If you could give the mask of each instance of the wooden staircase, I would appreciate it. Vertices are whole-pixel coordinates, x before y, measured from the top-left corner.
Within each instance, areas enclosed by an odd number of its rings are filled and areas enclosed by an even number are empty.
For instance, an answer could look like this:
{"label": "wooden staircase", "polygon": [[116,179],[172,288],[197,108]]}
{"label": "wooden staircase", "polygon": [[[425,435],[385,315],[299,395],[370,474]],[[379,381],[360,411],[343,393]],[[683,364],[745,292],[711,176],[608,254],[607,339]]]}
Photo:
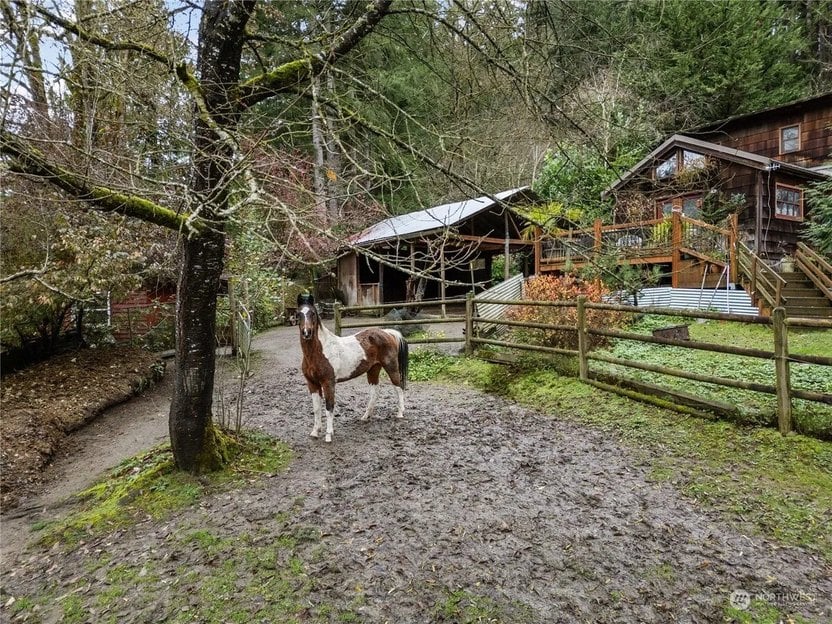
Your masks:
{"label": "wooden staircase", "polygon": [[769,315],[775,307],[785,307],[787,317],[795,318],[832,318],[832,265],[826,259],[802,243],[798,243],[794,267],[789,271],[777,271],[753,253],[742,243],[737,244],[737,268],[741,283],[763,315]]}
{"label": "wooden staircase", "polygon": [[832,302],[826,296],[812,281],[807,275],[798,269],[792,272],[780,272],[776,273],[786,282],[781,290],[787,317],[816,318],[832,318]]}

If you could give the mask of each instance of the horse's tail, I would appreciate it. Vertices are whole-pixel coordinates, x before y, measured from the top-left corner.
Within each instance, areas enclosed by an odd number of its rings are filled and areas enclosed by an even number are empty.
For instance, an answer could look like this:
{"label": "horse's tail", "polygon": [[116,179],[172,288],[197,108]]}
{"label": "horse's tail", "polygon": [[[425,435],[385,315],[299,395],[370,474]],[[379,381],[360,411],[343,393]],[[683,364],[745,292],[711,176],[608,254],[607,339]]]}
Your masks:
{"label": "horse's tail", "polygon": [[401,378],[401,386],[402,390],[406,390],[409,361],[409,346],[405,338],[400,334],[398,342],[398,365]]}

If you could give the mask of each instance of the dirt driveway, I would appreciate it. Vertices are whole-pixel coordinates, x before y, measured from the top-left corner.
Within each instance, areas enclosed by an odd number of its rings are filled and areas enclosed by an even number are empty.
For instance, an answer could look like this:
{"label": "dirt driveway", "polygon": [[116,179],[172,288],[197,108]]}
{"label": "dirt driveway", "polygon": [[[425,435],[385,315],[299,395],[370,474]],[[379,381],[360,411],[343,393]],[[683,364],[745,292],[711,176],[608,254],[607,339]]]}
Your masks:
{"label": "dirt driveway", "polygon": [[[296,544],[298,560],[306,564],[309,610],[299,621],[326,621],[313,606],[349,607],[362,622],[493,621],[494,615],[507,622],[725,622],[725,608],[737,590],[776,597],[782,609],[822,622],[832,618],[832,581],[823,563],[810,553],[741,534],[731,521],[704,513],[667,484],[651,483],[637,455],[602,433],[470,389],[412,382],[404,420],[394,420],[394,394],[390,385],[383,386],[375,418],[360,423],[368,392],[361,380],[339,385],[336,396],[338,407],[333,444],[310,439],[311,407],[300,372],[296,328],[281,328],[257,337],[257,371],[247,386],[247,425],[281,438],[295,450],[291,469],[248,490],[213,497],[164,523],[145,521],[115,536],[67,553],[30,553],[3,563],[3,595],[22,596],[36,588],[86,583],[83,567],[90,550],[104,550],[110,561],[153,569],[159,578],[152,590],[129,592],[122,597],[120,621],[164,621],[180,613],[184,589],[172,580],[182,568],[207,571],[217,564],[205,550],[183,547],[176,537],[196,528],[234,543],[313,531],[314,539]],[[488,605],[492,616],[466,620],[438,607],[463,595],[472,604]],[[84,471],[82,467],[58,465],[55,474]],[[241,590],[234,600],[256,600]]]}

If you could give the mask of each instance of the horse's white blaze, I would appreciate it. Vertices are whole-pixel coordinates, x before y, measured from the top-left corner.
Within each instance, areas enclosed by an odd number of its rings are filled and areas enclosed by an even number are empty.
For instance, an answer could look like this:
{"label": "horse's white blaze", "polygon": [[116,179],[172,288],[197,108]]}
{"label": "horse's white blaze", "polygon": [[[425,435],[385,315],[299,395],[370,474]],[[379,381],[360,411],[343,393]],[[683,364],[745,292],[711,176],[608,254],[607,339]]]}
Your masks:
{"label": "horse's white blaze", "polygon": [[335,371],[336,380],[344,380],[350,378],[358,368],[365,356],[362,346],[354,336],[340,337],[330,332],[322,325],[319,334],[323,352]]}

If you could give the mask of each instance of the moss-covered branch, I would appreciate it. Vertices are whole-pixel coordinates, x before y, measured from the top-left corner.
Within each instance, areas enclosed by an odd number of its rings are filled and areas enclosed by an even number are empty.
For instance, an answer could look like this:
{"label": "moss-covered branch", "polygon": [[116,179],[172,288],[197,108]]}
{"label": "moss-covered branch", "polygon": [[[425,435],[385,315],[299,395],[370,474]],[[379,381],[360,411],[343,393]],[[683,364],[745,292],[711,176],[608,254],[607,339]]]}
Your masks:
{"label": "moss-covered branch", "polygon": [[326,49],[317,54],[285,63],[274,69],[249,79],[240,86],[239,101],[242,106],[249,107],[278,93],[290,90],[310,77],[319,74],[328,64],[332,64],[355,48],[362,39],[369,34],[389,11],[392,0],[374,0],[368,7],[367,11],[348,29],[342,34]]}
{"label": "moss-covered branch", "polygon": [[6,163],[9,171],[39,178],[59,188],[72,197],[86,202],[91,209],[119,214],[178,231],[190,229],[198,233],[207,229],[207,224],[201,219],[182,214],[137,195],[122,192],[102,186],[93,184],[83,176],[50,162],[41,152],[10,132],[4,130],[0,132],[0,152],[9,158]]}

